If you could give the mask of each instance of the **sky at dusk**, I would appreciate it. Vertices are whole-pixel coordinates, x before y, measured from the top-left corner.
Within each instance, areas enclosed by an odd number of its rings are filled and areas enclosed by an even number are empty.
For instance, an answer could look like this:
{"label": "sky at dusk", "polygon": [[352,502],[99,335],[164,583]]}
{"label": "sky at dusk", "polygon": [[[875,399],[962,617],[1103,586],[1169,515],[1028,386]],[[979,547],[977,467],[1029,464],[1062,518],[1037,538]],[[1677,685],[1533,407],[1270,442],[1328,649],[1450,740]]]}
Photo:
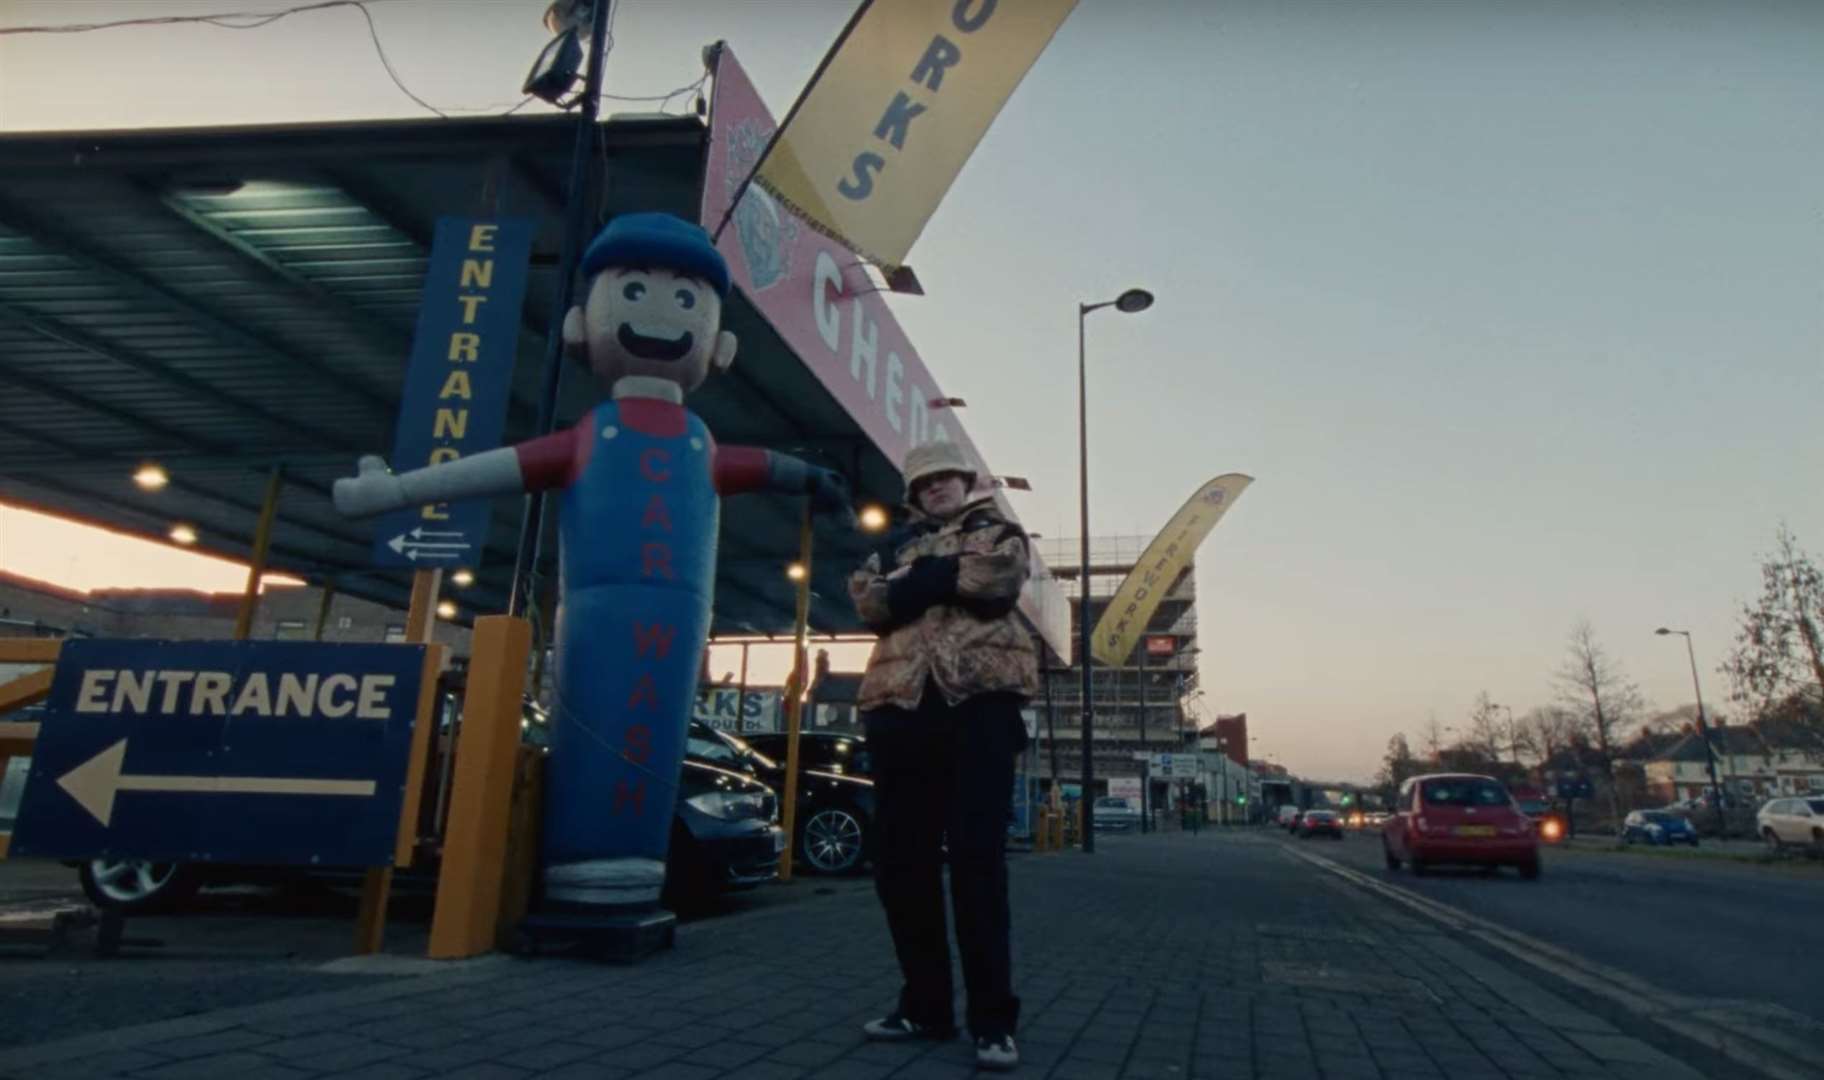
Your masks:
{"label": "sky at dusk", "polygon": [[[1075,306],[1143,285],[1159,297],[1146,314],[1097,313],[1088,323],[1094,533],[1152,533],[1203,480],[1235,470],[1257,479],[1199,553],[1202,671],[1211,711],[1248,713],[1259,751],[1310,777],[1367,778],[1393,732],[1464,719],[1479,690],[1519,711],[1550,700],[1567,632],[1583,616],[1658,707],[1691,700],[1684,650],[1651,632],[1662,623],[1693,630],[1710,699],[1727,690],[1715,669],[1782,519],[1813,549],[1824,548],[1824,505],[1814,491],[1824,456],[1824,194],[1824,4],[1607,0],[1573,4],[1084,0],[1008,105],[910,255],[928,295],[890,302],[995,470],[1030,478],[1034,491],[1011,496],[1028,527],[1054,538],[1076,533]],[[190,25],[0,38],[0,131],[428,117],[386,78],[359,11],[337,8],[242,32]],[[657,95],[697,79],[702,45],[726,38],[777,115],[782,116],[853,8],[840,1],[623,0],[607,67],[610,94]],[[543,42],[542,0],[400,0],[373,4],[372,16],[400,79],[432,104],[505,110]],[[174,563],[142,544],[129,555],[0,509],[0,567],[80,585],[105,566],[125,583],[239,588],[240,571]],[[0,26],[284,8],[271,0],[0,1]]]}

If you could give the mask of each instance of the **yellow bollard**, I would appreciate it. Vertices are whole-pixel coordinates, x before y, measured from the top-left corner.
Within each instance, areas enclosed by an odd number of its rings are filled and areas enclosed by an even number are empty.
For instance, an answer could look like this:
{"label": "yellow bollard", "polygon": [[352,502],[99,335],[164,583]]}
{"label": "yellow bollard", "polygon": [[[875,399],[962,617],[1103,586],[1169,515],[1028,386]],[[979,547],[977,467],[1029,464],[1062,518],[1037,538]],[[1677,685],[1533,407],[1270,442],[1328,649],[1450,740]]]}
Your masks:
{"label": "yellow bollard", "polygon": [[522,700],[530,651],[530,623],[507,615],[477,618],[472,634],[472,656],[456,758],[442,863],[436,892],[429,956],[436,959],[464,958],[490,951],[495,943],[506,875],[512,795],[518,758]]}

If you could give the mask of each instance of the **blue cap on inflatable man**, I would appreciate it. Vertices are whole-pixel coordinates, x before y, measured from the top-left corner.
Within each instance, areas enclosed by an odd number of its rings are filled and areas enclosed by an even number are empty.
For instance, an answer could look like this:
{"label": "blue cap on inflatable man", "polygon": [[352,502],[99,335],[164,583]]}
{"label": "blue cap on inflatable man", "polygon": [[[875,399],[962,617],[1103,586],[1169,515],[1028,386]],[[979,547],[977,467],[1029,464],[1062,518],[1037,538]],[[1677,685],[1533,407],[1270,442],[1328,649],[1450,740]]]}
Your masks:
{"label": "blue cap on inflatable man", "polygon": [[594,239],[584,254],[581,267],[585,277],[592,277],[608,266],[665,269],[695,277],[712,286],[720,297],[726,298],[731,286],[730,274],[725,260],[702,227],[666,213],[632,213],[615,217]]}

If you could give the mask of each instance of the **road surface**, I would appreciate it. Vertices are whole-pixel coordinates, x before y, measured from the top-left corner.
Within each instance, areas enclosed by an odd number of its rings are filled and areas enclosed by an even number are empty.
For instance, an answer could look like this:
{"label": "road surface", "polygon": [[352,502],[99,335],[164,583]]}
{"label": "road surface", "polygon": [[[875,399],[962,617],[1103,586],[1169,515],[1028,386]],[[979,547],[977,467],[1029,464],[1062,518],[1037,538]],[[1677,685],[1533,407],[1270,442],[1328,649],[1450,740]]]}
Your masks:
{"label": "road surface", "polygon": [[1824,955],[1824,867],[1812,862],[1767,866],[1678,854],[1547,848],[1541,880],[1527,883],[1509,869],[1492,878],[1475,871],[1440,870],[1425,878],[1386,870],[1377,834],[1351,834],[1344,842],[1287,839],[1287,843],[1381,877],[1402,887],[1637,976],[1670,993],[1780,1003],[1824,1022],[1824,991],[1820,990],[1819,961]]}

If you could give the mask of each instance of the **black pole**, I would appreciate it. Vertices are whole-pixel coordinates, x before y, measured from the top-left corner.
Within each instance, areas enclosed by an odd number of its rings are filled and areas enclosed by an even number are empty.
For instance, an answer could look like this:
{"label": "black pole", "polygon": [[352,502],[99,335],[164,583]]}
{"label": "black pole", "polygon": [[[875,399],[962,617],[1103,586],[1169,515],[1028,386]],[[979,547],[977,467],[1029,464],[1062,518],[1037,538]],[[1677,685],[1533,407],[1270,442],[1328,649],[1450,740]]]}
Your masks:
{"label": "black pole", "polygon": [[1050,664],[1045,644],[1041,638],[1039,646],[1041,657],[1044,663],[1043,673],[1047,724],[1047,735],[1050,749],[1051,781],[1054,803],[1057,807],[1062,808],[1061,777],[1059,762],[1059,751],[1056,730],[1056,717],[1052,689],[1052,677],[1054,670]]}
{"label": "black pole", "polygon": [[1090,559],[1088,481],[1085,323],[1090,306],[1079,304],[1079,412],[1080,456],[1080,565],[1079,640],[1081,675],[1082,805],[1085,809],[1083,819],[1082,851],[1093,854],[1094,847],[1092,822],[1087,809],[1093,805],[1093,737],[1090,584]]}
{"label": "black pole", "polygon": [[[610,0],[595,0],[591,14],[591,39],[584,91],[574,138],[557,287],[548,328],[535,437],[549,433],[554,427],[563,356],[562,324],[573,300],[576,269],[585,240],[584,231],[589,222],[591,142],[595,135],[606,50]],[[531,492],[526,497],[516,555],[508,614],[522,614],[532,591],[530,580],[542,551],[543,492]]]}

